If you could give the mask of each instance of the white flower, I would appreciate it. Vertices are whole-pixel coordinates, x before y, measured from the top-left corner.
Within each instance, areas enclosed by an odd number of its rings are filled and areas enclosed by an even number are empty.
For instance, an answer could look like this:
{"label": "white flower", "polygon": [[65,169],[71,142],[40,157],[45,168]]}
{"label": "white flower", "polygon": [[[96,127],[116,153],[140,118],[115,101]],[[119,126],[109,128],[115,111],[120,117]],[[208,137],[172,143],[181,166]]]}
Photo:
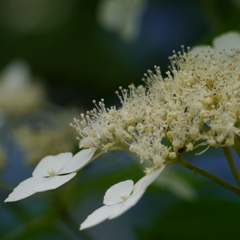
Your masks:
{"label": "white flower", "polygon": [[98,224],[107,219],[111,219],[115,218],[119,216],[125,212],[130,208],[136,204],[140,199],[149,185],[154,181],[163,170],[165,165],[162,166],[162,167],[154,171],[150,174],[143,177],[134,185],[134,182],[131,180],[127,180],[114,185],[107,190],[103,202],[105,205],[95,211],[90,215],[87,218],[80,226],[80,230],[91,227]]}
{"label": "white flower", "polygon": [[0,114],[1,114],[13,117],[19,116],[27,113],[42,106],[45,102],[45,94],[44,90],[42,86],[35,82],[31,81],[31,74],[29,65],[25,62],[21,60],[16,60],[11,63],[1,72],[0,77]]}
{"label": "white flower", "polygon": [[240,34],[237,32],[232,31],[223,34],[213,39],[213,44],[212,48],[205,45],[200,45],[195,47],[191,49],[191,51],[193,54],[197,54],[204,50],[204,51],[208,50],[213,52],[213,49],[220,52],[221,51],[225,50],[226,53],[231,55],[232,54],[231,49],[236,50],[240,50]]}
{"label": "white flower", "polygon": [[37,192],[47,191],[48,190],[55,189],[60,186],[72,179],[76,174],[76,172],[87,164],[91,159],[97,148],[92,148],[90,149],[85,149],[81,151],[72,157],[72,153],[68,152],[59,154],[55,156],[48,156],[42,159],[37,166],[33,172],[32,177],[25,180],[18,185],[5,201],[8,202],[20,200],[32,195]]}
{"label": "white flower", "polygon": [[131,1],[127,0],[101,0],[98,9],[98,19],[101,26],[107,30],[112,31],[116,31],[122,39],[128,41],[135,40],[138,36],[140,28],[141,21],[140,21],[146,5],[147,0],[135,0]]}

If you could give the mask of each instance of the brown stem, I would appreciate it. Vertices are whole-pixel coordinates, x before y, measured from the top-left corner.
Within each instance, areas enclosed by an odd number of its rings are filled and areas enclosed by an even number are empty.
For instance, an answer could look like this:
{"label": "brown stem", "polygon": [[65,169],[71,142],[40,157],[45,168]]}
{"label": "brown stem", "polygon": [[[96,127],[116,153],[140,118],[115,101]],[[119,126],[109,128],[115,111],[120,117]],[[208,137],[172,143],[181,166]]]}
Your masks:
{"label": "brown stem", "polygon": [[230,149],[227,147],[222,147],[223,150],[226,158],[228,162],[228,164],[231,170],[232,174],[233,174],[236,181],[239,187],[240,185],[240,177],[238,169],[232,156]]}
{"label": "brown stem", "polygon": [[240,189],[237,187],[222,179],[202,169],[197,167],[186,161],[185,161],[182,157],[178,159],[178,163],[182,165],[195,172],[196,173],[201,174],[203,176],[208,178],[224,187],[231,191],[237,195],[240,196]]}

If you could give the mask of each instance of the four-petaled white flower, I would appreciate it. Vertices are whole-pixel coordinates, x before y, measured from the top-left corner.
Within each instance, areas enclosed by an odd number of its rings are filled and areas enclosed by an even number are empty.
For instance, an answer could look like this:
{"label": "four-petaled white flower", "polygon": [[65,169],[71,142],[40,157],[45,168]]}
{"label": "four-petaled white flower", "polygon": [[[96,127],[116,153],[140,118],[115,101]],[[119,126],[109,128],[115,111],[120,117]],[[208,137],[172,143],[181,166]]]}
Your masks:
{"label": "four-petaled white flower", "polygon": [[37,192],[47,191],[48,190],[55,189],[60,186],[72,179],[76,174],[76,172],[90,162],[91,159],[97,148],[92,148],[90,149],[85,149],[81,151],[74,156],[69,152],[65,153],[61,153],[55,156],[48,156],[42,159],[37,166],[33,172],[32,177],[25,180],[18,185],[4,202],[8,202],[20,200],[32,195]]}
{"label": "four-petaled white flower", "polygon": [[106,192],[103,203],[106,205],[98,209],[88,216],[86,220],[80,225],[80,230],[91,227],[98,224],[107,219],[112,219],[117,217],[124,213],[138,202],[146,190],[149,185],[154,181],[163,170],[165,165],[162,166],[162,167],[154,171],[150,174],[143,177],[134,185],[134,182],[131,180],[127,180],[116,184],[109,188]]}

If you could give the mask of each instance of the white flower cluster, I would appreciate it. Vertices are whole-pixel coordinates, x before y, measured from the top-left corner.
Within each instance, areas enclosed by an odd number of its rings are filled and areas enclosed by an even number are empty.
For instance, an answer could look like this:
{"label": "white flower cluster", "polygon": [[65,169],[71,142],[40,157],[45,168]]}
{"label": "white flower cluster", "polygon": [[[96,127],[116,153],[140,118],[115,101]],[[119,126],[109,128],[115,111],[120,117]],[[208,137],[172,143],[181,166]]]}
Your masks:
{"label": "white flower cluster", "polygon": [[[156,74],[149,70],[144,79],[146,86],[138,86],[130,85],[128,89],[120,88],[121,93],[116,92],[123,106],[119,109],[114,106],[106,109],[103,98],[98,104],[94,101],[96,108],[81,115],[81,119],[74,119],[73,125],[79,134],[79,146],[84,149],[73,157],[70,153],[63,153],[56,156],[48,156],[40,162],[33,173],[33,177],[22,182],[5,201],[17,201],[38,192],[55,188],[65,183],[75,176],[77,171],[104,152],[119,149],[128,150],[140,156],[141,162],[146,161],[152,166],[145,169],[146,175],[135,184],[130,180],[121,182],[108,189],[104,198],[104,206],[95,211],[85,220],[80,229],[84,229],[95,225],[107,219],[111,219],[120,215],[136,204],[147,188],[158,176],[162,171],[166,163],[177,163],[183,154],[203,145],[216,147],[220,146],[225,147],[234,146],[239,139],[240,132],[239,128],[240,120],[240,35],[236,33],[229,33],[214,40],[214,48],[203,47],[185,51],[175,53],[170,57],[171,67],[167,73],[167,77],[163,78],[159,67],[155,67]],[[225,42],[231,42],[232,49],[225,49]]]}
{"label": "white flower cluster", "polygon": [[[172,66],[163,80],[159,67],[155,67],[156,73],[149,71],[144,80],[147,86],[138,86],[130,85],[127,90],[120,87],[121,95],[117,92],[123,107],[119,110],[114,107],[106,109],[103,100],[93,110],[81,115],[81,120],[75,119],[75,127],[79,133],[80,147],[85,148],[95,147],[106,151],[111,149],[118,148],[128,149],[140,156],[141,160],[150,162],[154,168],[160,167],[165,160],[173,160],[184,153],[190,151],[200,145],[229,147],[234,145],[235,136],[240,134],[239,124],[240,112],[240,83],[239,79],[240,73],[240,39],[239,48],[229,51],[218,51],[202,46],[203,51],[198,54],[190,51],[175,53],[170,59]],[[228,34],[227,38],[231,37],[237,34]]]}

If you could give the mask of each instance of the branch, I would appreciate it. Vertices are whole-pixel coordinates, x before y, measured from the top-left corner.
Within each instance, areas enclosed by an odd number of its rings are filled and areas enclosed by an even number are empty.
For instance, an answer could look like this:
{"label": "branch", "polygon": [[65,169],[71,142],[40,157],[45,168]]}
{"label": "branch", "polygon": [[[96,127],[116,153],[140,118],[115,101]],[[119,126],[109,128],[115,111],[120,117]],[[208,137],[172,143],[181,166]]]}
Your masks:
{"label": "branch", "polygon": [[204,170],[193,165],[186,161],[182,158],[182,157],[178,159],[178,163],[199,174],[205,177],[210,179],[215,182],[226,188],[237,195],[240,196],[240,189],[237,187],[222,179]]}

